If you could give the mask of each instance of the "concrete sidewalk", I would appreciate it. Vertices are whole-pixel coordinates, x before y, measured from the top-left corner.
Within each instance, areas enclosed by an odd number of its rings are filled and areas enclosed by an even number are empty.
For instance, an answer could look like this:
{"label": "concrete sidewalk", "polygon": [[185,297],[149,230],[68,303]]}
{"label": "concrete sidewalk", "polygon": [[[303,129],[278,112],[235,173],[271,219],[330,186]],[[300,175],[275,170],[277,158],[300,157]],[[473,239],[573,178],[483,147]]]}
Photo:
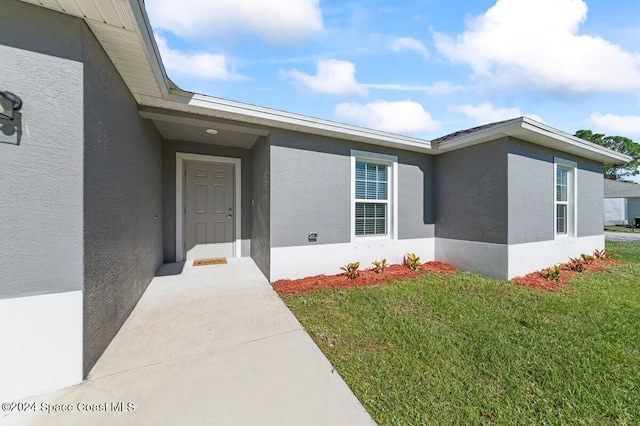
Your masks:
{"label": "concrete sidewalk", "polygon": [[610,241],[619,241],[636,242],[640,242],[640,231],[636,232],[626,233],[628,232],[618,232],[604,231],[605,240]]}
{"label": "concrete sidewalk", "polygon": [[[85,383],[57,392],[24,400],[37,403],[36,413],[0,413],[0,424],[95,425],[133,424],[140,425],[345,425],[373,424],[372,419],[288,309],[276,294],[250,258],[229,259],[229,264],[195,267],[187,265],[181,272],[178,265],[165,265],[150,285],[131,315],[93,369]],[[73,412],[46,413],[44,404],[69,404]],[[117,411],[119,402],[123,402],[122,411]],[[107,411],[85,411],[89,408]]]}

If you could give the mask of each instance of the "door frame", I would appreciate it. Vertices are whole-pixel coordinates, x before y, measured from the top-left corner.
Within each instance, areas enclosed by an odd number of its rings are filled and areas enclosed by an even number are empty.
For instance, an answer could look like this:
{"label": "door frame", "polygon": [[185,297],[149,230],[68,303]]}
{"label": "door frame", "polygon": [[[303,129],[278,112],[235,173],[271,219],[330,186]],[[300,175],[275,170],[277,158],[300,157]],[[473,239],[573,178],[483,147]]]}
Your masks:
{"label": "door frame", "polygon": [[234,167],[234,213],[235,217],[234,236],[234,257],[241,257],[241,162],[241,158],[223,157],[200,154],[196,154],[180,152],[176,152],[176,263],[185,260],[183,231],[184,209],[183,191],[184,185],[185,161],[192,161],[233,165]]}

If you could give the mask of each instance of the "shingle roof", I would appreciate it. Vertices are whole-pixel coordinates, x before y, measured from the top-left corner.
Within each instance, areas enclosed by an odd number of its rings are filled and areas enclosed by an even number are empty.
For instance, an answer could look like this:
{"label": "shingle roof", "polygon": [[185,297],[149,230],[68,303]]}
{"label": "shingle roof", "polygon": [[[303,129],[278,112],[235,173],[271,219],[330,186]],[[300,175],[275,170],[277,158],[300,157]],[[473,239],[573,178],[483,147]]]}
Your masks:
{"label": "shingle roof", "polygon": [[604,198],[621,198],[640,197],[640,184],[624,182],[616,181],[608,179],[604,179]]}
{"label": "shingle roof", "polygon": [[474,133],[475,132],[493,127],[497,127],[497,126],[514,120],[510,119],[509,120],[505,120],[497,122],[487,124],[475,127],[454,132],[438,138],[433,140],[432,139],[432,143],[442,142],[461,136]]}

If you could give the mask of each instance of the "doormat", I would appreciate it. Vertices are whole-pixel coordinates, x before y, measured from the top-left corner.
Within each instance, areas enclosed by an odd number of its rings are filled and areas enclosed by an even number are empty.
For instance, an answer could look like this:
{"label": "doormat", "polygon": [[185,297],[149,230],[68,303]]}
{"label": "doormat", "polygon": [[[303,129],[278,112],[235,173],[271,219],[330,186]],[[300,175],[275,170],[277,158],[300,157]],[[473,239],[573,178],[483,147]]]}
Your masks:
{"label": "doormat", "polygon": [[193,262],[193,266],[203,266],[212,265],[223,264],[227,264],[227,262],[226,258],[203,258],[199,259],[195,259]]}

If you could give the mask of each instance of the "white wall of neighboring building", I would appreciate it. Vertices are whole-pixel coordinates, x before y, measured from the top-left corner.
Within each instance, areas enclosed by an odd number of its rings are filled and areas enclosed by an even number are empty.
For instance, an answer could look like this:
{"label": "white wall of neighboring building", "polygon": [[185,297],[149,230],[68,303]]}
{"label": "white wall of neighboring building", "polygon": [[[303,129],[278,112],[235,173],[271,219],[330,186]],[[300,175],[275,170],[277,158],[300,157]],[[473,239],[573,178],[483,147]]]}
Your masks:
{"label": "white wall of neighboring building", "polygon": [[628,224],[627,209],[627,198],[608,198],[604,200],[604,226],[619,225],[624,225]]}

